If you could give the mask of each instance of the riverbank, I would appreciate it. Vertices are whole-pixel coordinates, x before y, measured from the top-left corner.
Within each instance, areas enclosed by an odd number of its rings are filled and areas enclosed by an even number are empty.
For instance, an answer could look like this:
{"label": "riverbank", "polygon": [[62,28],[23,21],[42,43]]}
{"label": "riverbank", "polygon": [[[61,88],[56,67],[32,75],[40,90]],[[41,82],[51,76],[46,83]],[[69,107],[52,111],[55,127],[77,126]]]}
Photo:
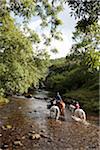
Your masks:
{"label": "riverbank", "polygon": [[99,92],[96,91],[98,90],[91,91],[87,89],[81,89],[77,90],[71,91],[65,94],[64,95],[65,99],[69,99],[67,98],[73,99],[79,102],[81,106],[87,113],[91,115],[91,114],[95,116],[99,117]]}
{"label": "riverbank", "polygon": [[0,96],[0,106],[8,103],[10,101],[8,99]]}
{"label": "riverbank", "polygon": [[10,102],[6,105],[2,106],[0,110],[0,148],[3,150],[3,149],[16,150],[14,149],[21,150],[47,150],[45,149],[52,150],[88,150],[93,149],[98,150],[99,148],[99,127],[95,124],[90,124],[89,126],[85,126],[79,123],[74,122],[71,117],[71,114],[67,108],[66,109],[65,117],[65,121],[59,120],[60,121],[51,120],[49,117],[49,111],[47,108],[47,101],[45,98],[47,97],[47,93],[41,91],[36,93],[33,98],[17,98],[19,97],[14,98],[10,98]]}

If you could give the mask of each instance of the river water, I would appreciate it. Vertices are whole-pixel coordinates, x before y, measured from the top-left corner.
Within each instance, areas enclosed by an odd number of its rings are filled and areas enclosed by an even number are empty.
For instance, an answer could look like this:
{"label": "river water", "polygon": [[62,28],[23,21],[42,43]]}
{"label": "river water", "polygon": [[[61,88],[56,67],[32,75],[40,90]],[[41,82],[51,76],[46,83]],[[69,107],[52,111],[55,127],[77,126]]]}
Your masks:
{"label": "river water", "polygon": [[[18,96],[14,96],[10,98],[10,103],[0,108],[0,150],[4,149],[9,150],[62,150],[99,150],[99,132],[98,119],[90,116],[87,118],[90,123],[87,127],[86,125],[76,122],[71,119],[71,114],[67,108],[66,109],[65,116],[65,120],[62,119],[62,118],[58,121],[53,120],[49,118],[49,111],[47,108],[47,99],[48,99],[46,91],[37,91],[34,96],[34,97],[30,99],[23,97]],[[36,134],[40,135],[40,138],[36,139],[31,139],[30,137],[30,133],[32,136]],[[15,144],[15,141],[19,141],[19,143]]]}

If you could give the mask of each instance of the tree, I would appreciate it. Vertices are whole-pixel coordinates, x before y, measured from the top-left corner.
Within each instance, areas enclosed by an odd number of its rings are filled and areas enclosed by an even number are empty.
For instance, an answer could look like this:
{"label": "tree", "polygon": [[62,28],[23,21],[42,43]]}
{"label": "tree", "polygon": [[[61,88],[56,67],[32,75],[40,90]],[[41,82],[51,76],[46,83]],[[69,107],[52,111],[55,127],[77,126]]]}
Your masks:
{"label": "tree", "polygon": [[34,75],[37,76],[36,68],[34,66],[35,62],[33,60],[33,53],[31,41],[29,41],[27,37],[26,37],[14,26],[14,22],[12,18],[9,15],[9,13],[3,16],[0,21],[2,21],[2,25],[0,29],[0,50],[0,65],[3,69],[2,71],[1,69],[0,79],[1,85],[0,83],[1,88],[0,86],[1,90],[3,87],[4,91],[20,92],[23,93],[23,92],[28,90],[27,89],[33,82],[35,85],[35,79],[37,79],[36,76],[34,80]]}
{"label": "tree", "polygon": [[68,4],[72,11],[71,10],[71,15],[74,15],[77,20],[78,18],[77,27],[76,25],[77,30],[79,27],[83,32],[87,30],[87,28],[96,22],[97,23],[99,18],[100,8],[100,1],[98,0],[67,0]]}
{"label": "tree", "polygon": [[[38,44],[41,40],[35,31],[31,31],[27,26],[28,23],[32,17],[33,16],[38,16],[41,20],[41,26],[42,30],[44,28],[48,29],[49,33],[48,37],[47,38],[45,33],[43,39],[45,40],[41,41],[46,45],[46,49],[50,43],[51,39],[55,38],[56,39],[61,39],[61,34],[57,27],[62,24],[62,22],[58,16],[59,12],[63,11],[63,6],[66,1],[66,0],[32,0],[4,0],[0,1],[0,84],[1,82],[0,87],[1,91],[5,91],[10,90],[14,92],[19,92],[24,93],[22,92],[27,91],[28,87],[32,85],[32,84],[35,86],[42,76],[42,79],[46,70],[48,59],[48,55],[44,52],[37,54],[34,50],[35,45],[39,45]],[[98,2],[94,3],[89,3],[85,0],[81,0],[78,2],[75,0],[72,2],[68,0],[67,1],[72,10],[74,14],[76,14],[78,18],[85,19],[85,21],[88,14],[88,19],[92,20],[96,22],[98,18],[98,14],[99,6]],[[23,18],[21,22],[22,26],[20,24],[18,25],[15,19],[15,16]],[[86,13],[85,5],[88,9],[88,12]],[[81,27],[80,23],[77,27]],[[92,23],[92,21],[90,21],[90,26]],[[83,25],[86,27],[87,25],[88,24]],[[82,9],[83,6],[83,11]],[[75,8],[77,9],[72,9]]]}
{"label": "tree", "polygon": [[99,27],[98,23],[95,22],[95,23],[88,27],[89,29],[85,32],[81,31],[83,30],[77,29],[76,28],[76,32],[72,33],[74,34],[73,39],[75,40],[75,44],[73,46],[71,52],[72,50],[72,54],[73,53],[81,58],[81,63],[85,65],[85,67],[92,71],[96,69],[97,69],[100,64],[99,63],[99,59],[100,55],[99,57],[100,53],[99,50],[100,32],[100,25]]}
{"label": "tree", "polygon": [[[47,65],[41,65],[44,63],[43,62],[47,64],[47,57],[45,54],[41,55],[41,61],[38,62],[41,62],[37,65],[36,57],[37,57],[33,49],[32,44],[35,43],[39,42],[39,39],[35,33],[28,32],[29,34],[25,36],[25,32],[22,32],[18,27],[20,26],[15,25],[14,19],[11,16],[8,7],[6,7],[6,1],[3,1],[1,6],[6,9],[0,9],[2,10],[0,13],[0,48],[0,88],[1,94],[7,92],[11,92],[15,93],[18,92],[22,93],[27,92],[28,89],[31,85],[36,86],[36,85],[39,81],[39,79],[43,77],[45,73]],[[25,30],[28,31],[29,31],[27,27]],[[42,66],[42,67],[40,71],[40,66]]]}

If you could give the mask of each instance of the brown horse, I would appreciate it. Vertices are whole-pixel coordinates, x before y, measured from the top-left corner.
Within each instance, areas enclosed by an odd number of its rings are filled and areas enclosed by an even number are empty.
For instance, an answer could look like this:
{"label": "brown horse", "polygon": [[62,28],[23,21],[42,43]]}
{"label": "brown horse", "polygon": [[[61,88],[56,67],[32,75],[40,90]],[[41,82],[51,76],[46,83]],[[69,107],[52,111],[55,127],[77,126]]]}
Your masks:
{"label": "brown horse", "polygon": [[56,105],[59,107],[60,111],[60,115],[64,116],[65,112],[65,103],[63,101],[62,99],[59,103],[58,101]]}

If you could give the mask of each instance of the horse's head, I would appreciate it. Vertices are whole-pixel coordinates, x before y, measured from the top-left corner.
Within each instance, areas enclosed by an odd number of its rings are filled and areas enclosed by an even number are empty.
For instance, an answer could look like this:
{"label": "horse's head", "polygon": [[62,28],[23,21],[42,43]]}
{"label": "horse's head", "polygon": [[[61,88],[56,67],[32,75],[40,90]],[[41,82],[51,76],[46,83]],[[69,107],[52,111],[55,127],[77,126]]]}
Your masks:
{"label": "horse's head", "polygon": [[47,109],[50,109],[52,106],[50,102],[48,102],[47,107]]}
{"label": "horse's head", "polygon": [[49,109],[54,105],[56,105],[56,100],[52,99],[48,102],[47,107],[47,109]]}

